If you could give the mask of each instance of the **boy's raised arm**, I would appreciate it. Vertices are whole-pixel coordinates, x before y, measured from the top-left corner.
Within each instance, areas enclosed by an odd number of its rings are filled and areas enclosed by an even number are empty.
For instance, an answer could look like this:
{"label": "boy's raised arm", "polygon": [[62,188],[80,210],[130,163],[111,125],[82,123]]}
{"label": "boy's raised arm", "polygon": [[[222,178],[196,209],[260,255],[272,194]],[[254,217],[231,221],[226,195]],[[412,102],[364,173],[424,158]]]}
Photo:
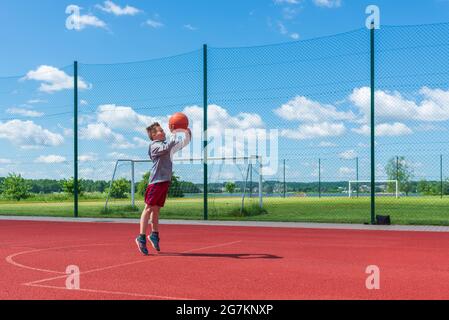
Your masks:
{"label": "boy's raised arm", "polygon": [[189,128],[185,133],[185,138],[181,141],[179,141],[173,140],[166,144],[162,143],[155,143],[150,146],[149,154],[150,158],[157,157],[167,154],[171,152],[176,153],[190,143],[191,139],[191,132]]}
{"label": "boy's raised arm", "polygon": [[181,141],[175,141],[175,145],[173,147],[173,152],[175,153],[183,148],[189,144],[191,140],[191,131],[190,129],[186,129],[185,134],[185,138]]}
{"label": "boy's raised arm", "polygon": [[149,154],[150,158],[155,157],[161,156],[166,154],[170,152],[173,147],[176,143],[175,141],[172,141],[167,144],[159,143],[152,144],[150,147]]}

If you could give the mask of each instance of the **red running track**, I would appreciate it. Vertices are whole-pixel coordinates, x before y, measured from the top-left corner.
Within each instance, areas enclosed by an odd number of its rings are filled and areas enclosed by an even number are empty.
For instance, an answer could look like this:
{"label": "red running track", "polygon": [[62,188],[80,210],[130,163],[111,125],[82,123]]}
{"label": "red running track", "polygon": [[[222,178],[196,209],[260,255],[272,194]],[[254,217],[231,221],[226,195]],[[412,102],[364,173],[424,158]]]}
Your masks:
{"label": "red running track", "polygon": [[[161,229],[161,241],[162,253],[145,257],[138,254],[134,239],[138,226],[130,224],[46,222],[0,221],[0,299],[290,299],[449,299],[449,234],[442,233],[301,229],[283,228],[163,225]],[[66,290],[66,268],[69,264],[80,267],[80,290]],[[380,269],[380,290],[368,290],[365,285],[368,276],[365,272],[368,265],[377,265]]]}

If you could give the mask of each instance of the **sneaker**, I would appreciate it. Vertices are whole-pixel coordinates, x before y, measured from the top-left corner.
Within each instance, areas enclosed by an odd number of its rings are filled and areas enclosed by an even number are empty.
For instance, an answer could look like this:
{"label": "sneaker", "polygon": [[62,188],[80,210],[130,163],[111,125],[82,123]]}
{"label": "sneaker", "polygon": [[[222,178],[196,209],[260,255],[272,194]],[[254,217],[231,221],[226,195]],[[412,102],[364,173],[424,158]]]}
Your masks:
{"label": "sneaker", "polygon": [[138,249],[142,254],[146,256],[149,255],[148,248],[147,250],[146,242],[145,238],[142,239],[139,235],[135,240],[136,243],[138,247]]}
{"label": "sneaker", "polygon": [[160,239],[158,234],[152,233],[148,238],[154,249],[158,251],[159,253],[160,249],[159,244]]}

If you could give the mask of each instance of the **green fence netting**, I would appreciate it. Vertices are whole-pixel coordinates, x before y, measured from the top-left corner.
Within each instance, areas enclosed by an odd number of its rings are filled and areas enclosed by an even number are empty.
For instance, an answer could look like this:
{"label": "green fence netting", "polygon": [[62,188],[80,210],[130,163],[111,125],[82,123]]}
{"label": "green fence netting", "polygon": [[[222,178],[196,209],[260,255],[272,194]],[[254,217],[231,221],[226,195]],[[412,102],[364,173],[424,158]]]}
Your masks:
{"label": "green fence netting", "polygon": [[[206,64],[204,48],[177,56],[138,62],[111,64],[78,64],[78,114],[74,114],[74,65],[61,68],[41,65],[21,76],[0,78],[0,214],[33,214],[70,216],[74,214],[74,116],[78,121],[79,216],[102,216],[137,217],[144,206],[143,196],[151,166],[148,156],[148,139],[145,128],[157,120],[168,133],[167,123],[170,115],[180,111],[189,117],[193,135],[192,143],[174,158],[174,175],[163,216],[172,218],[203,219],[206,207],[209,219],[241,219],[361,223],[370,222],[371,195],[375,196],[377,214],[390,215],[394,223],[421,224],[449,224],[448,142],[449,96],[448,64],[449,42],[449,23],[415,26],[383,26],[375,31],[374,52],[370,48],[371,32],[365,28],[332,36],[268,46],[229,48],[208,47]],[[375,189],[371,185],[370,119],[371,101],[371,56],[375,60]],[[208,140],[207,161],[204,156],[203,139]],[[208,118],[204,122],[204,107],[207,103]]]}

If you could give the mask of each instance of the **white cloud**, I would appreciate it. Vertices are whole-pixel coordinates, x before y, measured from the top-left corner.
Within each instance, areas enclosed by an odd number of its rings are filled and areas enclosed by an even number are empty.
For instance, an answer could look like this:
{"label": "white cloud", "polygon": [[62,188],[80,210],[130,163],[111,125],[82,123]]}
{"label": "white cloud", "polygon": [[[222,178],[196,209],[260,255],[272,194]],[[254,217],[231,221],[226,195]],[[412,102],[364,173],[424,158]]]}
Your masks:
{"label": "white cloud", "polygon": [[274,3],[279,4],[299,4],[300,2],[300,0],[274,0]]}
{"label": "white cloud", "polygon": [[[232,117],[225,108],[214,104],[208,105],[208,126],[209,130],[240,129],[242,130],[264,128],[264,123],[259,115],[255,113],[248,113],[242,112]],[[203,108],[198,106],[191,106],[184,108],[183,112],[187,115],[192,122],[202,123],[203,115]]]}
{"label": "white cloud", "polygon": [[98,159],[98,154],[94,153],[86,153],[88,154],[83,154],[78,156],[79,161],[82,162],[97,161]]}
{"label": "white cloud", "polygon": [[151,27],[152,28],[156,29],[160,28],[164,26],[164,24],[158,21],[150,19],[149,19],[144,23],[147,25]]}
{"label": "white cloud", "polygon": [[338,111],[336,107],[331,105],[324,105],[318,102],[309,99],[303,96],[297,96],[279,108],[274,110],[275,114],[285,120],[291,121],[295,120],[307,122],[339,121],[344,120],[353,120],[357,117],[351,112]]}
{"label": "white cloud", "polygon": [[90,179],[94,180],[93,175],[98,171],[93,168],[80,168],[79,170],[79,174],[86,179]]}
{"label": "white cloud", "polygon": [[336,8],[341,6],[342,1],[340,0],[313,0],[314,4],[320,7],[332,8]]}
{"label": "white cloud", "polygon": [[27,117],[41,117],[45,114],[44,113],[22,108],[18,108],[14,107],[13,108],[9,108],[5,111],[9,114],[26,116]]}
{"label": "white cloud", "polygon": [[98,27],[101,28],[105,28],[107,27],[106,23],[95,16],[91,15],[80,15],[78,19],[77,18],[79,28],[76,30],[81,30],[88,26]]}
{"label": "white cloud", "polygon": [[128,159],[129,157],[129,155],[127,154],[115,152],[110,152],[112,153],[108,153],[108,157],[110,158],[117,159]]}
{"label": "white cloud", "polygon": [[113,2],[111,1],[104,1],[104,6],[98,5],[96,5],[96,7],[105,12],[115,14],[113,15],[119,16],[126,15],[130,15],[132,16],[137,14],[141,12],[142,11],[134,7],[127,5],[125,7],[121,7]]}
{"label": "white cloud", "polygon": [[88,102],[87,101],[82,99],[81,101],[80,99],[80,104],[83,105],[88,105]]}
{"label": "white cloud", "polygon": [[0,164],[11,164],[12,162],[12,160],[3,158],[0,158]]}
{"label": "white cloud", "polygon": [[343,135],[346,131],[345,125],[342,123],[334,123],[325,122],[321,123],[316,123],[301,125],[299,126],[298,130],[285,129],[281,131],[281,136],[292,139],[298,140],[302,140],[318,138],[339,136]]}
{"label": "white cloud", "polygon": [[[72,20],[74,27],[75,30],[79,31],[84,29],[89,26],[93,27],[104,28],[106,29],[107,27],[106,23],[97,17],[90,14],[84,15],[79,14],[81,15],[73,15],[73,19]],[[76,5],[71,5],[66,8],[68,9],[77,10],[75,11],[80,12],[82,8]],[[72,12],[70,10],[65,12],[70,13]]]}
{"label": "white cloud", "polygon": [[[232,156],[240,152],[243,154],[246,152],[251,153],[249,145],[255,146],[255,141],[259,139],[264,140],[262,135],[266,132],[262,129],[265,125],[260,115],[253,113],[239,113],[235,115],[230,115],[226,109],[217,105],[209,105],[208,110],[208,134],[210,138],[214,138],[209,149],[216,157],[225,156]],[[185,107],[183,111],[188,117],[194,132],[193,140],[197,139],[192,145],[201,145],[197,143],[201,138],[201,133],[195,136],[196,128],[201,132],[203,112],[203,108],[198,106]],[[201,157],[201,150],[195,150],[193,146],[193,153],[199,152],[199,157]],[[269,140],[271,138],[268,134],[265,139]],[[233,137],[241,137],[234,141]]]}
{"label": "white cloud", "polygon": [[416,131],[426,132],[433,131],[447,131],[448,129],[446,127],[442,126],[435,125],[427,123],[422,123],[413,129]]}
{"label": "white cloud", "polygon": [[348,150],[339,154],[340,159],[349,160],[355,159],[358,155],[356,151],[352,150]]}
{"label": "white cloud", "polygon": [[92,124],[88,124],[86,128],[81,128],[79,136],[80,136],[80,139],[87,140],[101,140],[105,141],[110,144],[111,147],[121,149],[126,149],[134,146],[128,142],[123,135],[114,132],[107,126],[103,123],[94,123]]}
{"label": "white cloud", "polygon": [[359,134],[368,136],[369,134],[370,136],[370,126],[366,125],[364,125],[359,128],[354,128],[350,130],[352,131]]}
{"label": "white cloud", "polygon": [[[398,136],[409,135],[413,133],[413,132],[409,127],[402,123],[397,122],[392,124],[386,123],[376,125],[376,136]],[[352,131],[366,136],[370,135],[370,126],[366,125],[361,126],[363,127],[352,129]]]}
{"label": "white cloud", "polygon": [[298,15],[299,11],[298,9],[289,7],[284,7],[282,10],[283,18],[287,20],[289,20],[293,19]]}
{"label": "white cloud", "polygon": [[108,127],[114,129],[129,129],[134,130],[138,132],[145,132],[145,128],[149,126],[152,123],[158,121],[157,119],[152,117],[139,114],[135,112],[133,108],[126,106],[120,106],[113,104],[108,104],[106,105],[100,105],[97,109],[97,121],[107,124]]}
{"label": "white cloud", "polygon": [[[109,104],[99,106],[95,115],[85,119],[83,122],[84,127],[80,129],[80,138],[87,140],[103,140],[112,147],[125,149],[132,148],[147,148],[149,143],[148,139],[141,137],[129,137],[129,141],[120,133],[114,131],[119,130],[123,130],[127,133],[133,132],[139,132],[146,136],[145,128],[152,123],[157,121],[161,124],[166,132],[168,132],[168,123],[169,115],[155,118],[137,113],[130,107]],[[210,105],[208,112],[208,131],[211,137],[215,136],[222,137],[226,133],[227,129],[242,131],[241,135],[248,141],[256,140],[256,136],[252,137],[251,132],[264,127],[262,119],[258,114],[241,112],[235,115],[230,115],[227,110],[217,105]],[[199,129],[200,134],[194,134],[193,138],[196,142],[201,140],[203,108],[196,105],[185,107],[183,111],[188,117],[190,121],[189,125],[193,132]],[[240,145],[236,148],[243,149],[245,145]],[[236,144],[241,143],[237,140]]]}
{"label": "white cloud", "polygon": [[[281,35],[283,35],[287,36],[287,35],[291,38],[297,40],[299,39],[299,34],[295,32],[289,34],[289,30],[288,29],[285,25],[285,24],[279,21],[278,20],[277,26],[279,31]],[[271,21],[269,23],[270,27],[272,26]]]}
{"label": "white cloud", "polygon": [[146,135],[145,128],[149,126],[152,123],[157,121],[164,124],[169,122],[167,121],[164,122],[158,119],[148,116],[142,115],[134,111],[133,107],[120,106],[113,104],[109,104],[105,105],[100,105],[97,109],[95,116],[91,116],[82,120],[86,125],[86,127],[80,129],[80,138],[86,140],[102,140],[109,144],[110,147],[118,149],[124,149],[144,147],[148,147],[148,141],[138,137],[133,137],[133,143],[127,140],[123,134],[113,131],[117,129],[120,130],[139,132]]}
{"label": "white cloud", "polygon": [[39,156],[35,161],[37,163],[44,163],[48,164],[57,163],[62,163],[66,161],[66,158],[62,156],[56,155],[50,155],[46,156],[42,155],[43,156]]}
{"label": "white cloud", "polygon": [[[435,122],[449,120],[449,92],[441,89],[431,89],[427,87],[420,88],[419,94],[423,97],[420,103],[405,98],[397,91],[391,92],[379,90],[375,92],[376,108],[376,116],[380,118],[403,120],[411,120]],[[354,89],[353,93],[349,97],[350,101],[357,107],[364,116],[366,122],[370,114],[370,88],[366,87]]]}
{"label": "white cloud", "polygon": [[88,113],[84,114],[79,114],[78,120],[78,124],[81,125],[82,125],[94,122],[96,118],[96,115],[92,113]]}
{"label": "white cloud", "polygon": [[425,121],[445,121],[449,120],[449,90],[445,91],[441,89],[431,89],[427,87],[423,87],[420,91],[420,94],[423,95],[424,99],[419,107],[418,112],[418,119]]}
{"label": "white cloud", "polygon": [[102,161],[97,163],[92,163],[81,165],[79,170],[80,176],[84,179],[99,180],[110,180],[112,175],[115,162],[113,161]]}
{"label": "white cloud", "polygon": [[319,175],[323,176],[323,172],[324,173],[327,171],[322,165],[320,169],[318,164],[314,164],[311,166],[313,166],[312,170],[310,172],[310,176],[313,177],[319,177]]}
{"label": "white cloud", "polygon": [[184,24],[184,28],[185,28],[191,31],[195,31],[199,29],[198,28],[193,26],[190,24],[186,24],[185,26]]}
{"label": "white cloud", "polygon": [[52,132],[36,124],[32,121],[12,120],[4,123],[0,122],[0,139],[8,139],[10,142],[23,148],[32,148],[44,146],[59,146],[65,141],[62,135]]}
{"label": "white cloud", "polygon": [[[411,117],[415,117],[416,104],[412,101],[405,101],[399,92],[389,93],[381,90],[375,92],[376,108],[376,117],[392,119],[410,119]],[[360,111],[364,116],[365,121],[368,121],[370,115],[371,105],[371,93],[370,88],[366,87],[356,88],[350,96],[349,99]]]}
{"label": "white cloud", "polygon": [[355,173],[355,169],[346,167],[341,167],[340,169],[339,167],[339,172],[340,176],[345,176],[354,175]]}
{"label": "white cloud", "polygon": [[[41,65],[35,70],[29,71],[23,80],[33,80],[42,82],[40,86],[39,91],[50,93],[66,89],[73,89],[74,84],[74,80],[72,76],[67,75],[64,71],[58,69],[52,66],[45,65]],[[81,90],[90,88],[90,86],[80,78],[78,78],[78,88]]]}
{"label": "white cloud", "polygon": [[63,135],[67,137],[73,137],[73,129],[69,128],[65,128],[65,127],[59,124],[58,123],[58,127],[63,130]]}
{"label": "white cloud", "polygon": [[135,142],[135,147],[139,148],[148,147],[150,142],[147,140],[145,140],[139,137],[133,137],[133,141]]}
{"label": "white cloud", "polygon": [[337,145],[337,144],[325,141],[321,141],[323,142],[320,142],[318,146],[321,147],[336,147]]}
{"label": "white cloud", "polygon": [[292,33],[290,36],[292,39],[297,40],[301,37],[300,36],[298,33]]}
{"label": "white cloud", "polygon": [[36,104],[41,103],[45,103],[49,102],[47,100],[39,99],[31,99],[26,102],[29,104]]}
{"label": "white cloud", "polygon": [[83,139],[101,140],[102,139],[108,138],[113,135],[112,134],[112,130],[102,123],[99,123],[95,124],[90,124],[85,128],[81,128],[80,133],[80,138]]}
{"label": "white cloud", "polygon": [[357,146],[360,148],[369,148],[370,146],[370,144],[360,143],[359,142]]}
{"label": "white cloud", "polygon": [[283,35],[284,35],[288,34],[288,30],[285,25],[281,22],[278,22],[278,24],[279,32]]}
{"label": "white cloud", "polygon": [[376,127],[376,131],[379,136],[396,136],[409,135],[413,133],[411,129],[405,125],[406,124],[395,122],[397,123],[390,124],[386,123],[377,125]]}

